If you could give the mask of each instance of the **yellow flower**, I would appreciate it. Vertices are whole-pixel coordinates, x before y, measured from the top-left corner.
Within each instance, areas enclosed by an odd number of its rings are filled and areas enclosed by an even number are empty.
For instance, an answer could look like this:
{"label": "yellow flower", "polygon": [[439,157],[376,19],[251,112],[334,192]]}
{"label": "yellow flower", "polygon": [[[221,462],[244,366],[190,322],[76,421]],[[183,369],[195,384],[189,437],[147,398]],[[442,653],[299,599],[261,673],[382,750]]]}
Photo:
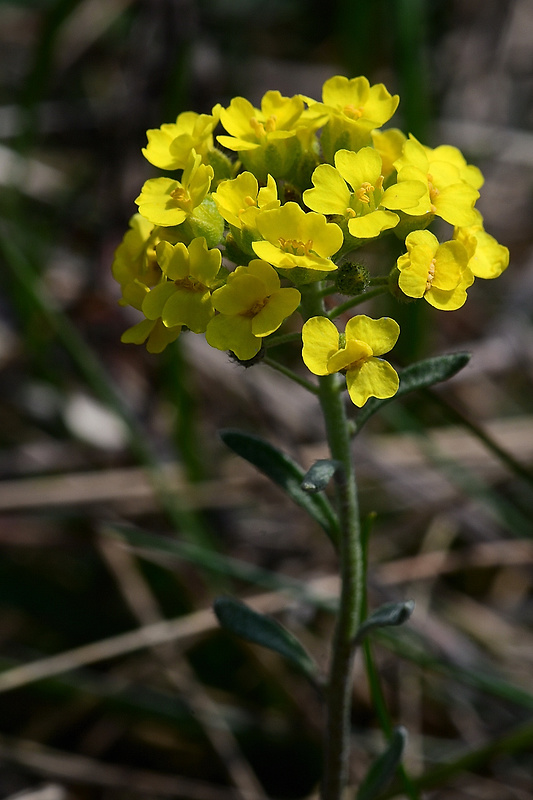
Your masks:
{"label": "yellow flower", "polygon": [[303,194],[303,201],[315,211],[325,214],[340,214],[348,220],[348,229],[351,235],[360,239],[377,237],[382,231],[396,227],[400,216],[386,209],[408,209],[416,205],[425,191],[425,185],[420,181],[406,181],[383,190],[382,160],[378,152],[370,147],[364,147],[356,153],[346,150],[339,150],[334,154],[335,167],[328,164],[319,165],[313,173],[312,180],[315,188],[306,190]]}
{"label": "yellow flower", "polygon": [[427,188],[416,207],[405,211],[412,216],[437,215],[454,226],[465,226],[475,223],[476,217],[474,205],[480,194],[474,187],[475,174],[469,171],[465,162],[461,165],[460,153],[455,148],[432,150],[423,146],[416,138],[411,135],[404,145],[402,156],[394,163],[398,173],[398,182],[417,180],[424,182]]}
{"label": "yellow flower", "polygon": [[235,271],[229,274],[226,285],[216,290],[212,297],[214,307],[220,313],[209,322],[206,332],[206,340],[212,346],[221,350],[231,350],[241,361],[253,358],[260,350],[263,338],[269,335],[279,328],[285,319],[295,311],[299,304],[301,295],[296,288],[281,288],[279,278],[275,270],[265,261],[254,258],[247,267],[237,267]]}
{"label": "yellow flower", "polygon": [[390,128],[384,131],[376,130],[371,131],[372,144],[382,158],[382,173],[385,179],[395,171],[394,164],[401,156],[406,139],[405,133],[395,128]]}
{"label": "yellow flower", "polygon": [[324,83],[322,93],[322,103],[315,103],[311,100],[307,99],[310,104],[310,110],[317,114],[322,113],[327,115],[327,123],[324,127],[321,137],[321,142],[324,159],[329,163],[333,163],[334,153],[338,150],[344,148],[356,151],[371,142],[370,135],[372,130],[378,128],[391,118],[397,107],[400,98],[396,95],[392,96],[382,83],[371,86],[367,78],[362,76],[350,79],[343,76],[334,76]]}
{"label": "yellow flower", "polygon": [[167,279],[157,285],[146,295],[142,305],[142,310],[148,320],[156,320],[160,318],[166,327],[185,326],[196,333],[204,332],[210,319],[214,315],[210,289],[213,285],[221,263],[221,253],[218,249],[208,250],[204,237],[194,238],[188,247],[181,243],[172,246],[167,242],[161,242],[156,249],[157,258],[164,275]]}
{"label": "yellow flower", "polygon": [[319,316],[309,319],[304,325],[302,330],[303,348],[302,355],[304,362],[310,371],[317,375],[327,375],[342,371],[346,376],[347,388],[352,402],[359,407],[364,405],[370,397],[387,398],[393,396],[398,389],[399,381],[397,373],[390,364],[379,357],[393,348],[397,340],[400,330],[398,325],[393,319],[386,317],[376,320],[364,315],[358,315],[348,321],[344,336],[339,335],[337,328],[327,317]]}
{"label": "yellow flower", "polygon": [[170,343],[176,340],[179,336],[182,330],[181,325],[175,327],[169,328],[164,325],[161,319],[153,320],[145,319],[129,328],[122,334],[121,339],[123,343],[141,344],[146,343],[146,348],[149,353],[161,353],[166,347]]}
{"label": "yellow flower", "polygon": [[179,114],[175,123],[167,123],[156,129],[147,130],[148,145],[142,151],[146,159],[156,167],[166,170],[182,169],[186,167],[190,152],[194,149],[206,164],[209,151],[213,149],[213,137],[212,132],[218,123],[220,106],[213,108],[213,115],[200,114],[190,111]]}
{"label": "yellow flower", "polygon": [[[302,145],[297,135],[298,121],[304,110],[303,100],[299,96],[289,97],[282,96],[279,91],[268,91],[262,98],[260,110],[256,108],[244,97],[234,97],[227,109],[221,108],[220,115],[221,123],[230,135],[219,135],[216,140],[224,147],[237,152],[244,167],[254,173],[259,180],[263,181],[269,173],[276,178],[284,177],[294,165],[302,150]],[[311,123],[307,120],[302,127]]]}
{"label": "yellow flower", "polygon": [[193,149],[190,154],[180,182],[167,178],[150,179],[146,181],[139,196],[135,201],[139,207],[139,212],[152,223],[163,226],[172,226],[182,224],[202,202],[208,193],[214,172],[212,167],[201,163],[201,157]]}
{"label": "yellow flower", "polygon": [[418,230],[410,233],[405,240],[407,252],[397,260],[397,266],[400,272],[398,283],[401,290],[408,296],[415,298],[424,297],[428,303],[441,310],[455,310],[462,306],[467,299],[466,290],[474,281],[474,276],[468,266],[469,258],[466,248],[458,241],[450,241],[440,244],[435,236],[427,230]]}
{"label": "yellow flower", "polygon": [[331,271],[336,269],[336,265],[330,260],[331,256],[339,250],[343,242],[343,233],[337,224],[327,222],[325,216],[312,212],[305,213],[296,202],[289,202],[279,208],[260,212],[256,218],[256,225],[265,241],[253,242],[252,247],[257,255],[277,268],[290,269],[301,267],[312,270]]}
{"label": "yellow flower", "polygon": [[266,186],[259,188],[258,182],[255,176],[249,172],[243,172],[234,179],[221,182],[212,196],[220,214],[231,226],[241,229],[246,228],[255,228],[255,221],[260,209],[265,210],[279,207],[280,203],[277,196],[277,186],[272,176],[268,176]]}
{"label": "yellow flower", "polygon": [[154,225],[139,214],[135,214],[130,220],[129,229],[115,252],[112,268],[113,277],[121,285],[122,297],[119,303],[124,306],[130,305],[139,310],[147,290],[161,280],[161,270],[156,260],[154,244],[160,239],[153,234]]}
{"label": "yellow flower", "polygon": [[454,230],[453,238],[464,245],[469,256],[468,267],[475,277],[487,279],[499,277],[509,264],[509,252],[508,248],[498,243],[496,239],[484,230],[481,214],[478,214],[478,224],[466,227],[458,228]]}

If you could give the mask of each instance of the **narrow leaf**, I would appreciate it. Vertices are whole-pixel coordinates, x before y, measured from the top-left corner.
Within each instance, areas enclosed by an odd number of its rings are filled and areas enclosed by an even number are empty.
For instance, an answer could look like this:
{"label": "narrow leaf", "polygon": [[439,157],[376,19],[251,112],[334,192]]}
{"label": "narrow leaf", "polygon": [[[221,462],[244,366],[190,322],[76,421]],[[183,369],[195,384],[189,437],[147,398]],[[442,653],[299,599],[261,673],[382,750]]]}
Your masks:
{"label": "narrow leaf", "polygon": [[324,490],[337,470],[341,465],[339,461],[328,459],[320,459],[313,464],[305,475],[300,486],[305,492],[314,493]]}
{"label": "narrow leaf", "polygon": [[407,730],[400,725],[394,730],[391,738],[388,743],[387,749],[374,761],[367,773],[362,783],[356,796],[356,800],[373,800],[390,782],[393,777],[395,772],[401,761],[407,740]]}
{"label": "narrow leaf", "polygon": [[302,645],[291,633],[274,619],[256,612],[240,601],[227,597],[218,597],[214,603],[214,611],[221,626],[225,629],[248,641],[255,643],[278,653],[301,669],[309,677],[315,678],[318,670],[314,662]]}
{"label": "narrow leaf", "polygon": [[355,638],[357,644],[372,630],[376,628],[395,626],[401,625],[409,619],[414,609],[415,603],[411,600],[406,602],[390,603],[384,604],[375,611],[363,622],[358,631]]}
{"label": "narrow leaf", "polygon": [[415,390],[426,388],[450,378],[466,366],[471,357],[469,353],[461,352],[431,358],[414,363],[400,372],[400,382],[399,389],[393,397],[384,399],[370,398],[358,414],[356,421],[356,431],[357,433],[368,420],[372,416],[385,405]]}
{"label": "narrow leaf", "polygon": [[319,493],[311,495],[303,489],[301,485],[305,475],[303,469],[288,456],[261,438],[253,435],[234,430],[222,430],[220,435],[224,443],[232,450],[257,468],[279,486],[322,527],[335,544],[338,539],[338,523],[334,512],[326,496]]}

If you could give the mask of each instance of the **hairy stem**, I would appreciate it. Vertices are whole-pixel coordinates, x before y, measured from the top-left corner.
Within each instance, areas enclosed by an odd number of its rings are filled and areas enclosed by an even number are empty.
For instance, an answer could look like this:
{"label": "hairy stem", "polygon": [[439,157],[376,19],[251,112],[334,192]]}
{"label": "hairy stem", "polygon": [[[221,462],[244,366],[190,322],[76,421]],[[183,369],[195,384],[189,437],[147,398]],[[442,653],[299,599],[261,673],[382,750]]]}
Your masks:
{"label": "hairy stem", "polygon": [[[327,712],[324,769],[323,800],[340,800],[348,778],[350,739],[350,720],[354,643],[354,639],[362,620],[364,605],[364,593],[365,573],[355,474],[351,452],[349,428],[339,378],[336,374],[319,377],[319,398],[324,419],[331,457],[342,465],[336,472],[337,505],[340,525],[339,555],[341,579],[341,597],[332,647],[331,663],[327,691]],[[311,285],[303,295],[302,306],[307,317],[325,313],[322,300],[318,291]]]}

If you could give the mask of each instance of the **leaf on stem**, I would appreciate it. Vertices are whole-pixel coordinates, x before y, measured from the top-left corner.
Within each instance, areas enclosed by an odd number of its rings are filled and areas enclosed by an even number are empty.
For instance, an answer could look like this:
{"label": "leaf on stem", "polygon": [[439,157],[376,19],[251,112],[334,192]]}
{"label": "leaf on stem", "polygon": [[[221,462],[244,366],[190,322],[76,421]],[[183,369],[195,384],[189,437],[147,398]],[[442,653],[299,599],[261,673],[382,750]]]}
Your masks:
{"label": "leaf on stem", "polygon": [[328,500],[324,495],[319,493],[311,495],[301,487],[302,482],[305,476],[304,470],[295,462],[285,454],[264,440],[259,437],[235,430],[226,429],[220,432],[221,439],[230,449],[253,465],[262,472],[285,491],[293,501],[305,510],[320,525],[335,545],[338,539],[338,524],[336,516]]}
{"label": "leaf on stem", "polygon": [[337,470],[342,466],[340,461],[329,459],[320,459],[315,462],[306,473],[301,483],[301,488],[308,493],[315,493],[324,490]]}
{"label": "leaf on stem", "polygon": [[360,643],[365,636],[372,630],[376,628],[395,626],[405,623],[410,617],[414,609],[415,605],[414,601],[410,600],[402,602],[384,604],[371,614],[362,624],[357,632],[355,639],[355,643]]}
{"label": "leaf on stem", "polygon": [[409,393],[416,390],[426,388],[450,378],[466,366],[470,359],[470,353],[462,352],[453,354],[448,354],[423,360],[415,363],[406,368],[399,373],[400,381],[398,390],[393,397],[382,399],[370,398],[358,414],[355,425],[357,433],[373,414],[380,410],[384,405]]}
{"label": "leaf on stem", "polygon": [[400,726],[395,728],[389,741],[386,749],[374,762],[369,769],[360,787],[356,796],[356,800],[372,800],[388,785],[401,761],[407,740],[407,732],[404,727]]}
{"label": "leaf on stem", "polygon": [[256,612],[239,600],[228,597],[219,597],[214,602],[214,612],[221,626],[241,638],[277,652],[300,669],[309,677],[315,680],[318,672],[316,664],[296,637],[274,619]]}

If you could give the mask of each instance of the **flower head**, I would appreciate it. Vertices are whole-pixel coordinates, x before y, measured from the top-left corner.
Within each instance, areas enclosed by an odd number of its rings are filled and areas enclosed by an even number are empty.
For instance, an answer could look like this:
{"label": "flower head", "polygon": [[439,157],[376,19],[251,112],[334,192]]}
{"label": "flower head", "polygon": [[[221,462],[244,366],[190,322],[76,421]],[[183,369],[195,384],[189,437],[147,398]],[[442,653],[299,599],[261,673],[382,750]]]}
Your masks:
{"label": "flower head", "polygon": [[348,321],[344,337],[340,335],[334,323],[326,317],[318,316],[307,320],[302,329],[303,349],[302,355],[304,362],[310,371],[317,375],[327,375],[342,371],[346,376],[347,388],[352,402],[358,406],[363,406],[370,397],[387,398],[395,394],[399,385],[398,375],[390,364],[378,357],[391,350],[396,343],[399,333],[399,326],[393,319],[386,317],[376,320],[364,315],[358,315]]}
{"label": "flower head", "polygon": [[265,241],[254,242],[252,246],[257,255],[277,268],[290,269],[301,267],[312,270],[331,271],[336,269],[336,265],[330,260],[331,256],[339,250],[343,242],[343,233],[337,224],[327,222],[325,216],[313,212],[305,213],[296,202],[289,202],[277,209],[262,211],[256,218],[257,228]]}
{"label": "flower head", "polygon": [[399,100],[397,95],[391,96],[383,84],[370,85],[369,81],[363,76],[350,79],[343,76],[334,76],[324,83],[322,93],[322,103],[315,103],[309,100],[311,112],[326,114],[327,122],[323,129],[321,141],[324,158],[329,163],[333,163],[333,156],[338,149],[346,148],[355,151],[370,143],[370,134],[373,129],[378,128],[390,119],[396,110]]}
{"label": "flower head", "polygon": [[408,209],[416,205],[425,191],[425,185],[420,181],[408,181],[383,189],[382,160],[378,152],[370,147],[364,147],[356,153],[348,150],[339,150],[334,155],[335,167],[328,164],[319,165],[315,170],[312,177],[314,188],[305,191],[303,195],[304,202],[315,211],[327,214],[339,214],[348,219],[348,229],[351,235],[360,239],[377,237],[382,231],[396,227],[400,217],[388,209]]}
{"label": "flower head", "polygon": [[468,266],[469,258],[466,248],[458,241],[450,241],[440,244],[435,236],[427,230],[418,230],[410,233],[405,240],[407,252],[398,259],[397,266],[400,272],[398,283],[401,290],[408,296],[415,298],[424,297],[428,303],[441,310],[456,310],[466,302],[466,290],[474,281],[474,277]]}
{"label": "flower head", "polygon": [[121,337],[122,342],[128,344],[141,344],[145,343],[147,351],[151,353],[160,353],[165,349],[167,345],[176,340],[179,336],[182,330],[182,325],[169,328],[164,325],[161,319],[151,320],[145,319],[124,331]]}
{"label": "flower head", "polygon": [[509,264],[509,252],[508,248],[498,243],[496,239],[484,230],[480,213],[476,225],[454,229],[453,238],[464,245],[469,256],[468,267],[475,277],[489,279],[499,277]]}
{"label": "flower head", "polygon": [[277,194],[277,186],[272,176],[268,176],[266,186],[259,188],[258,182],[255,176],[249,172],[243,172],[234,179],[221,182],[212,196],[220,214],[230,225],[236,228],[255,228],[255,220],[260,210],[266,210],[279,207],[280,203]]}
{"label": "flower head", "polygon": [[194,149],[205,164],[208,159],[209,152],[213,147],[213,131],[218,123],[220,106],[213,109],[212,115],[200,114],[190,111],[179,114],[175,123],[166,123],[157,129],[151,129],[147,131],[148,144],[142,151],[146,159],[156,167],[166,170],[182,169],[186,167],[190,152]]}
{"label": "flower head", "polygon": [[221,262],[221,254],[218,249],[208,250],[205,239],[200,237],[193,240],[187,248],[182,242],[173,246],[166,242],[161,242],[156,249],[157,258],[165,279],[151,290],[145,297],[142,306],[142,311],[149,320],[161,319],[164,325],[169,328],[184,326],[197,333],[203,332],[214,313],[211,300],[211,288],[214,284]]}
{"label": "flower head", "polygon": [[404,210],[412,216],[437,215],[454,226],[464,226],[475,224],[476,216],[474,205],[480,194],[474,184],[478,182],[477,172],[471,172],[459,151],[455,148],[439,148],[434,151],[422,145],[412,134],[404,146],[402,156],[394,163],[398,173],[398,182],[417,180],[425,184],[426,190],[415,207]]}
{"label": "flower head", "polygon": [[201,156],[191,150],[180,182],[167,178],[160,178],[150,179],[146,181],[139,196],[135,201],[139,207],[139,212],[152,223],[163,226],[172,226],[181,224],[193,213],[195,208],[200,205],[208,193],[214,173],[213,168],[201,163]]}
{"label": "flower head", "polygon": [[253,358],[261,348],[262,338],[269,335],[279,328],[285,319],[295,311],[300,301],[300,292],[294,288],[281,288],[279,278],[272,266],[264,261],[257,259],[251,261],[247,267],[237,267],[235,271],[229,274],[226,285],[213,292],[213,306],[219,313],[209,322],[206,332],[206,339],[211,346],[221,350],[232,350],[241,361]]}

